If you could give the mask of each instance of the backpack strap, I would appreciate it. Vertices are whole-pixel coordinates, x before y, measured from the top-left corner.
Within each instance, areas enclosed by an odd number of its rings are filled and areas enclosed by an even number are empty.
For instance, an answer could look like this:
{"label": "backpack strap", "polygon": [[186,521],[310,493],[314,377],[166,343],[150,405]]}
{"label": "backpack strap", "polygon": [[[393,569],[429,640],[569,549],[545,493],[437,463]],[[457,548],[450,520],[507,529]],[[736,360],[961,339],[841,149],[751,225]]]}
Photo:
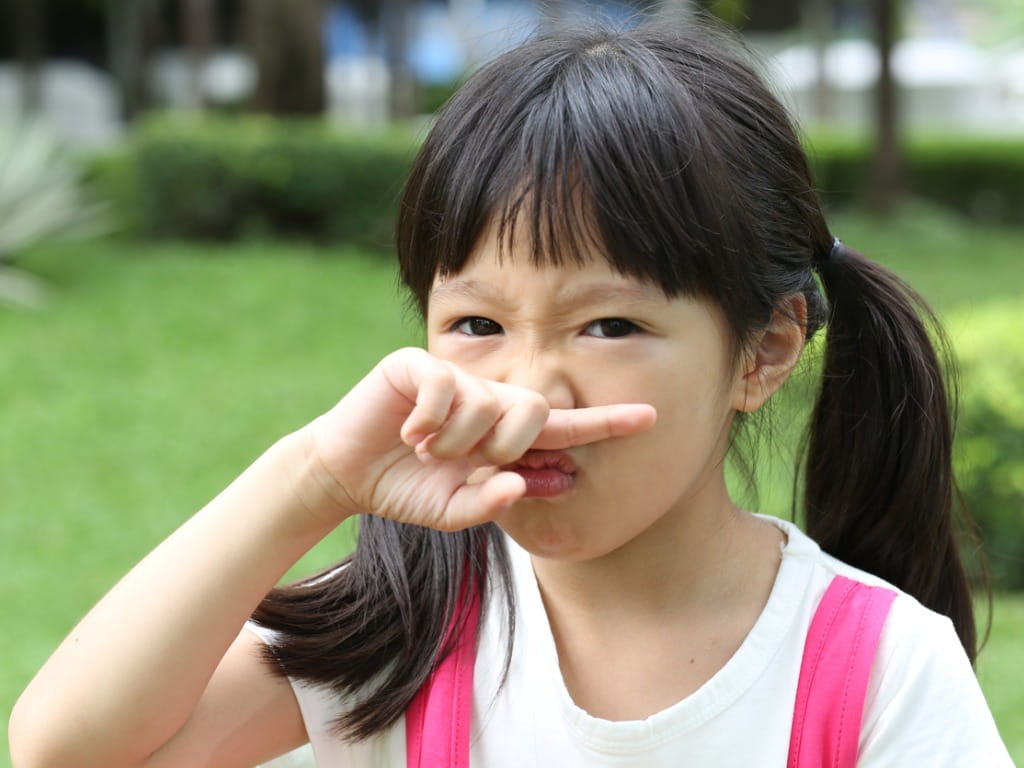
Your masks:
{"label": "backpack strap", "polygon": [[[869,675],[883,626],[896,593],[888,589],[868,586],[837,575],[831,582],[814,615],[805,644],[794,711],[787,768],[855,768],[862,717]],[[469,748],[473,693],[473,677],[480,610],[480,595],[474,592],[463,627],[465,639],[437,666],[406,710],[407,768],[469,768]]]}
{"label": "backpack strap", "polygon": [[[407,768],[469,768],[469,749],[473,694],[473,678],[480,611],[480,597],[478,591],[474,589],[461,631],[462,635],[449,655],[438,664],[410,704],[405,715]],[[459,618],[457,614],[448,630],[449,636]]]}
{"label": "backpack strap", "polygon": [[883,626],[896,593],[889,589],[868,586],[837,575],[831,582],[814,615],[805,644],[794,711],[787,768],[852,768],[856,765],[862,719],[869,676]]}

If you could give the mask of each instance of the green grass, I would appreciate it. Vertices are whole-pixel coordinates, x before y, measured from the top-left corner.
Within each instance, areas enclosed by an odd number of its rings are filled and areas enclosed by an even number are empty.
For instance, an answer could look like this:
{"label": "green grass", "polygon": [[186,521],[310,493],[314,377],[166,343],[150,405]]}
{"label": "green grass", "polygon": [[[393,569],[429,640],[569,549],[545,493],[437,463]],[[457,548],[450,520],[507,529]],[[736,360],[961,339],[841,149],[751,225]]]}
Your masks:
{"label": "green grass", "polygon": [[[266,446],[331,406],[386,352],[416,339],[415,324],[407,324],[388,260],[349,253],[330,258],[314,250],[282,246],[197,247],[95,243],[42,249],[22,263],[53,281],[57,300],[43,312],[0,311],[0,560],[4,565],[0,602],[4,614],[0,694],[5,762],[7,715],[17,694],[78,617],[151,548],[231,480]],[[298,567],[301,571],[337,559],[348,547],[349,532],[343,529],[324,542]]]}
{"label": "green grass", "polygon": [[[1024,765],[1024,642],[1024,594],[997,595],[994,602],[992,632],[979,657],[977,668],[979,679],[995,718],[1001,734],[1016,765]],[[984,610],[979,608],[979,618],[984,616]]]}
{"label": "green grass", "polygon": [[[420,336],[396,291],[392,268],[386,259],[285,245],[190,246],[102,242],[37,248],[21,264],[51,280],[56,301],[39,313],[0,309],[0,553],[5,570],[0,585],[3,659],[0,676],[3,745],[0,766],[6,765],[6,715],[19,691],[80,615],[156,543],[219,490],[271,442],[329,407],[386,352]],[[888,227],[855,216],[840,219],[835,230],[852,246],[893,266],[945,312],[976,301],[1019,294],[1019,254],[1024,252],[1024,233],[978,230],[926,212]],[[1024,650],[1024,597],[1002,596],[997,600],[993,636],[980,664],[980,675],[1004,736],[1018,761],[1024,762]],[[333,560],[349,546],[350,533],[344,529],[320,545],[297,569],[305,571]]]}
{"label": "green grass", "polygon": [[1024,249],[1024,230],[977,227],[934,208],[918,205],[911,208],[913,213],[883,224],[870,217],[859,215],[836,216],[832,229],[846,244],[893,269],[910,283],[941,315],[981,301],[1024,296],[1024,285],[1020,271]]}

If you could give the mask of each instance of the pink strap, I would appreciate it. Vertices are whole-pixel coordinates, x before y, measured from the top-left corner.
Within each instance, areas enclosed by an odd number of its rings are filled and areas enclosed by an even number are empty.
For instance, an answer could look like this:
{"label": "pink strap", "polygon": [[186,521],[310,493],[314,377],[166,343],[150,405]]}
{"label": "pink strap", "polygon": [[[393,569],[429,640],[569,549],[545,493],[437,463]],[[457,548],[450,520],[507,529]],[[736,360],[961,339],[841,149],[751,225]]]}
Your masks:
{"label": "pink strap", "polygon": [[[886,617],[896,594],[891,590],[869,586],[838,576],[832,580],[812,620],[804,650],[791,733],[788,768],[855,768],[868,678]],[[464,628],[464,640],[437,666],[406,711],[407,768],[469,768],[469,738],[472,709],[475,648],[480,609],[479,594],[474,593]]]}
{"label": "pink strap", "polygon": [[855,768],[862,720],[869,675],[883,626],[896,593],[888,589],[868,586],[837,575],[829,586],[813,618],[805,645],[796,698],[787,768]]}
{"label": "pink strap", "polygon": [[406,710],[407,768],[469,768],[469,741],[473,694],[473,677],[480,609],[479,592],[473,592],[462,634],[454,650],[437,666]]}

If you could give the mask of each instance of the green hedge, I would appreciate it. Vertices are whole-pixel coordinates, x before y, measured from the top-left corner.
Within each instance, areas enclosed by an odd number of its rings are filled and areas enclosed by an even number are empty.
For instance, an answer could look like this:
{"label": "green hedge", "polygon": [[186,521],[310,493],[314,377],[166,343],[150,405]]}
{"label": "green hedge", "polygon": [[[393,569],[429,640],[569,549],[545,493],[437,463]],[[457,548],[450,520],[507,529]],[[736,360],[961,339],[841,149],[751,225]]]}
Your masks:
{"label": "green hedge", "polygon": [[131,234],[150,237],[219,240],[253,237],[300,237],[328,243],[345,242],[375,250],[390,249],[398,199],[413,156],[415,142],[411,134],[394,128],[372,133],[342,132],[318,121],[283,121],[260,117],[212,118],[161,116],[142,121],[125,148],[94,160],[91,176],[112,204],[124,229]]}
{"label": "green hedge", "polygon": [[[389,248],[398,197],[417,143],[411,132],[393,128],[372,132],[341,132],[321,122],[284,122],[265,117],[243,116],[210,118],[159,116],[141,122],[122,151],[96,159],[92,173],[113,205],[124,228],[137,235],[194,239],[231,239],[250,236],[296,236],[328,243],[343,241],[375,249]],[[922,137],[909,142],[908,176],[913,194],[986,221],[1024,225],[1024,140],[957,137]],[[870,148],[865,140],[819,132],[807,141],[817,182],[828,203],[839,206],[862,201],[870,164]]]}
{"label": "green hedge", "polygon": [[[994,137],[949,135],[914,136],[906,141],[906,179],[909,193],[966,215],[980,222],[1024,226],[1024,137]],[[837,206],[862,204],[865,200],[871,164],[871,147],[867,138],[823,133],[808,136],[805,141],[817,185],[827,203]]]}
{"label": "green hedge", "polygon": [[1024,300],[992,302],[956,313],[948,322],[961,368],[961,397],[957,446],[958,473],[967,505],[978,524],[994,583],[1002,589],[1024,589]]}

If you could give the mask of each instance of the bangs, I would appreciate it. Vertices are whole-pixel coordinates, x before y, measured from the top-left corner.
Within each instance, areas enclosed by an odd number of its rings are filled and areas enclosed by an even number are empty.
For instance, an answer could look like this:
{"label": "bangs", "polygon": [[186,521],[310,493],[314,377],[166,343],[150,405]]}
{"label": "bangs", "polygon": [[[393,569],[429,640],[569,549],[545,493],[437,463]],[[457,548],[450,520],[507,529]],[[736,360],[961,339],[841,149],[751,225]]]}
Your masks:
{"label": "bangs", "polygon": [[[584,47],[559,63],[544,92],[508,110],[521,113],[521,124],[507,134],[495,172],[486,176],[479,200],[487,202],[480,212],[486,222],[496,226],[501,249],[514,242],[527,246],[535,263],[581,263],[600,255],[621,273],[656,283],[669,295],[702,293],[706,289],[693,271],[693,260],[709,249],[696,224],[708,216],[698,193],[700,178],[714,175],[701,140],[703,126],[688,129],[700,116],[658,61],[635,61],[649,56],[642,49],[627,51],[604,40]],[[460,271],[468,255],[454,249],[440,253],[438,274]]]}
{"label": "bangs", "polygon": [[668,295],[706,296],[727,303],[740,254],[757,247],[756,228],[735,187],[737,159],[723,154],[718,144],[730,123],[707,100],[714,88],[698,54],[644,38],[643,32],[589,32],[534,41],[485,65],[446,105],[414,164],[399,216],[398,245],[401,275],[425,315],[427,295],[435,278],[460,272],[486,228],[496,226],[501,250],[514,242],[538,264],[582,263],[599,255],[622,274],[656,284]]}

